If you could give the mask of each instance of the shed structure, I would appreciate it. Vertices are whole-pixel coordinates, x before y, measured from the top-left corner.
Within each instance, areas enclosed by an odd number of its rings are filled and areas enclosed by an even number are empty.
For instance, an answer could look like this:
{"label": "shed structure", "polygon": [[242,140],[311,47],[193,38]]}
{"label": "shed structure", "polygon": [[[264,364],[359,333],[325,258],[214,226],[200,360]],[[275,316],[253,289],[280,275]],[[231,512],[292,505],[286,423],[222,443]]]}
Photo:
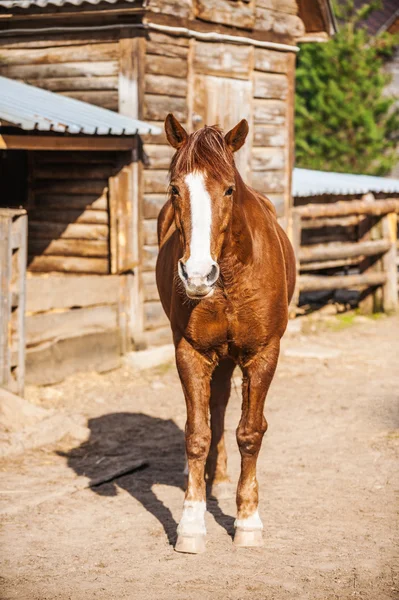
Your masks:
{"label": "shed structure", "polygon": [[[329,0],[39,0],[0,0],[0,43],[0,76],[51,91],[60,96],[101,107],[160,128],[166,115],[171,112],[191,131],[204,125],[218,123],[226,130],[245,117],[250,123],[251,138],[237,155],[237,164],[246,181],[272,200],[283,223],[287,223],[291,200],[291,178],[293,163],[295,57],[299,41],[328,39],[335,28]],[[154,270],[157,255],[156,218],[166,198],[167,170],[173,153],[161,131],[141,134],[136,146],[125,147],[129,135],[107,135],[107,142],[100,141],[99,131],[90,134],[63,133],[62,149],[54,153],[56,130],[41,134],[42,146],[27,146],[38,132],[22,135],[25,145],[21,146],[3,120],[3,169],[8,173],[8,194],[2,197],[2,205],[27,207],[29,220],[27,315],[44,308],[29,304],[37,295],[32,286],[42,289],[51,278],[64,284],[66,276],[80,289],[85,288],[84,277],[107,278],[111,287],[112,277],[130,273],[135,299],[125,315],[132,325],[122,348],[140,348],[169,341],[169,328],[156,291]],[[133,261],[123,260],[123,246],[114,234],[125,215],[137,215],[127,237],[137,250]],[[95,321],[116,318],[110,309]],[[134,176],[127,175],[135,151]],[[32,334],[32,344],[39,343],[38,333]],[[80,149],[70,145],[80,138]],[[112,140],[119,149],[109,149]]]}

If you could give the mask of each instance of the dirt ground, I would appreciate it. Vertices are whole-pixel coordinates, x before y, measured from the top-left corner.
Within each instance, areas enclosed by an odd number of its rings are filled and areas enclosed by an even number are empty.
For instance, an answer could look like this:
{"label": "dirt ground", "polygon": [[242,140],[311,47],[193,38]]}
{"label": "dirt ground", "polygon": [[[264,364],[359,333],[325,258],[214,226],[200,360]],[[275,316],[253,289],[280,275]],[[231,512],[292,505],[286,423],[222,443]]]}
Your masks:
{"label": "dirt ground", "polygon": [[[57,444],[3,460],[1,472],[2,564],[2,599],[51,600],[127,599],[138,600],[221,600],[350,599],[381,600],[399,598],[395,493],[398,489],[399,318],[373,319],[357,318],[350,322],[335,319],[325,330],[287,336],[265,411],[269,424],[260,458],[258,474],[265,544],[261,549],[234,549],[231,538],[235,513],[235,490],[239,469],[239,455],[234,436],[240,413],[239,373],[228,410],[227,433],[232,494],[224,500],[209,499],[207,519],[208,537],[206,554],[194,556],[175,553],[172,546],[183,500],[184,437],[185,406],[174,366],[138,373],[125,368],[104,375],[82,374],[53,387],[27,389],[27,398],[36,404],[86,416],[91,437],[84,443],[67,437]],[[144,458],[149,466],[100,486],[88,489],[89,481]]]}

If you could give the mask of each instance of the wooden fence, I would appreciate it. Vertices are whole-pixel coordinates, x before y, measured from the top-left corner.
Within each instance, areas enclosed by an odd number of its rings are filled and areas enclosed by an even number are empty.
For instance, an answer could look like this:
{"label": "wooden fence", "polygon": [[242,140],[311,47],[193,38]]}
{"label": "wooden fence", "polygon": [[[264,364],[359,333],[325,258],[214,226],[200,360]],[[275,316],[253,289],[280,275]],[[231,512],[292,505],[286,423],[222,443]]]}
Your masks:
{"label": "wooden fence", "polygon": [[25,367],[25,283],[27,252],[27,216],[25,210],[0,209],[0,386],[22,395],[24,387]]}
{"label": "wooden fence", "polygon": [[[360,300],[366,310],[378,310],[393,311],[398,309],[398,269],[397,214],[399,210],[399,199],[375,200],[367,197],[361,200],[341,201],[331,204],[310,204],[294,208],[292,215],[292,237],[297,259],[297,286],[292,308],[295,313],[301,292],[321,291],[343,289],[361,289]],[[332,241],[328,243],[303,243],[310,235],[303,235],[313,230],[328,231],[335,228],[351,228],[356,238],[349,241]]]}

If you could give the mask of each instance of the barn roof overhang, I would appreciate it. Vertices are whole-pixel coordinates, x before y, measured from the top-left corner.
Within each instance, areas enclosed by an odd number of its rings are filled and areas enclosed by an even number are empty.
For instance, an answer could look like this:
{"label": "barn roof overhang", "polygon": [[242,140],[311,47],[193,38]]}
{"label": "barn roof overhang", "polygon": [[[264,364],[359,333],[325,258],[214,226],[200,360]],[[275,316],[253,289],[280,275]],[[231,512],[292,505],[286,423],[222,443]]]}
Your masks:
{"label": "barn roof overhang", "polygon": [[126,149],[134,147],[136,135],[153,134],[160,134],[160,128],[140,120],[134,119],[100,107],[0,76],[0,147],[4,149],[33,149],[39,147],[43,149],[107,149]]}

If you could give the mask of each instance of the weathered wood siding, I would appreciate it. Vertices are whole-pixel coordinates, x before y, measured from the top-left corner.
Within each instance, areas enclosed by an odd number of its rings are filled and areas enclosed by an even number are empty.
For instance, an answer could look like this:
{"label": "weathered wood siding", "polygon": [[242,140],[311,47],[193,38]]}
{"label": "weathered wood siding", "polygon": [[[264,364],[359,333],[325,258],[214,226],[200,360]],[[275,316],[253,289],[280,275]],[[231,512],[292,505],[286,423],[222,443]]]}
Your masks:
{"label": "weathered wood siding", "polygon": [[66,40],[52,41],[43,42],[38,40],[7,44],[7,40],[3,40],[0,50],[0,75],[17,80],[106,108],[113,110],[118,110],[118,90],[119,52],[118,41],[104,41]]}
{"label": "weathered wood siding", "polygon": [[111,153],[99,152],[32,152],[30,156],[29,232],[28,239],[28,270],[38,272],[58,271],[63,272],[106,274],[110,272],[109,238],[108,179],[113,173],[115,156]]}

